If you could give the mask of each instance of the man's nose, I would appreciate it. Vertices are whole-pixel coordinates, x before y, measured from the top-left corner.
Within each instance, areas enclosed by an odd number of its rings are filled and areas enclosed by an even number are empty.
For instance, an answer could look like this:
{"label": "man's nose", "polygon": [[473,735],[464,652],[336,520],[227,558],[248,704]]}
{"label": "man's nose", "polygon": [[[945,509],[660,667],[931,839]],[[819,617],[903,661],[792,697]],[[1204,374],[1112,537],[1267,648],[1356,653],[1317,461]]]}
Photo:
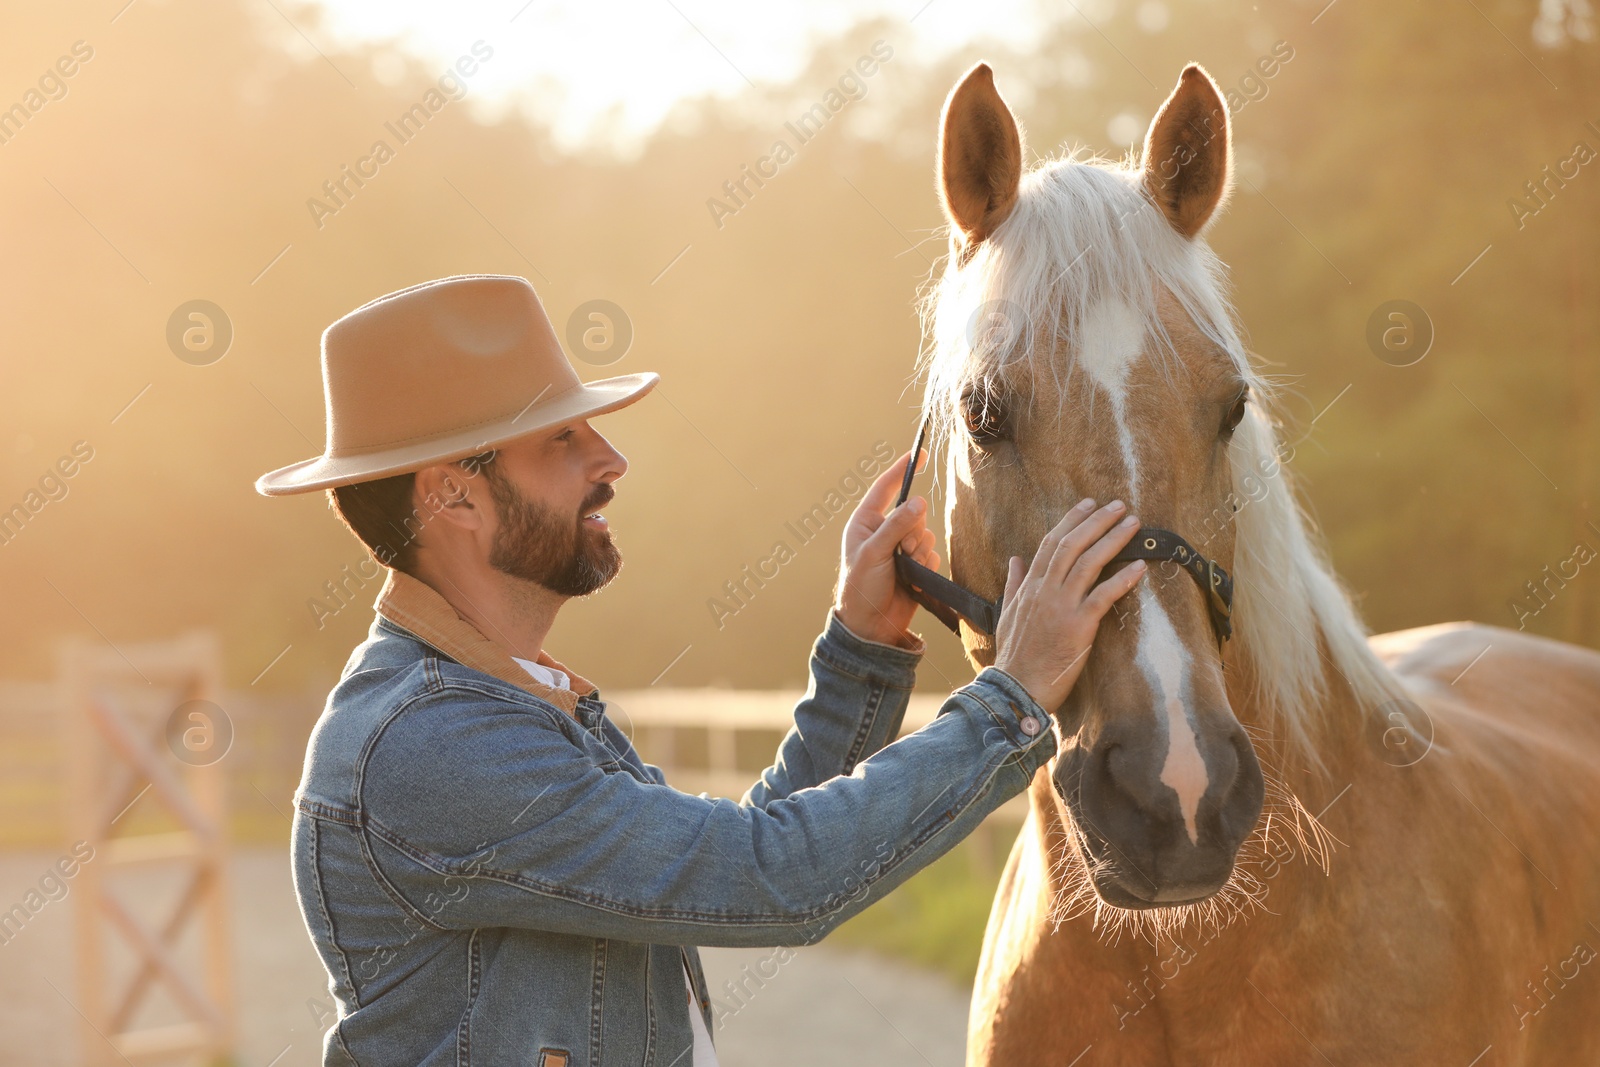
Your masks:
{"label": "man's nose", "polygon": [[627,472],[628,464],[626,457],[617,449],[599,432],[590,427],[597,452],[594,462],[603,472],[597,480],[605,482],[612,482],[620,478]]}

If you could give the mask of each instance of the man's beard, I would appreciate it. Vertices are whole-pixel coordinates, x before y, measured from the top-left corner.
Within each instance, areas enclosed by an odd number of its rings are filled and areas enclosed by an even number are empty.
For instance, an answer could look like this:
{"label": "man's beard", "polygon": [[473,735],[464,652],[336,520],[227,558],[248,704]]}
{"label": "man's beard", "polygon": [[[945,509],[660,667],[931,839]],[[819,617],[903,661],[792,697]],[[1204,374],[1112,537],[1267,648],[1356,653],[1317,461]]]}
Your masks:
{"label": "man's beard", "polygon": [[489,562],[492,567],[515,577],[538,584],[556,593],[572,597],[585,596],[607,585],[621,569],[622,558],[607,529],[597,536],[582,526],[582,516],[596,512],[614,497],[614,489],[603,483],[577,516],[567,515],[522,496],[510,481],[490,466],[484,469],[501,522],[494,536]]}

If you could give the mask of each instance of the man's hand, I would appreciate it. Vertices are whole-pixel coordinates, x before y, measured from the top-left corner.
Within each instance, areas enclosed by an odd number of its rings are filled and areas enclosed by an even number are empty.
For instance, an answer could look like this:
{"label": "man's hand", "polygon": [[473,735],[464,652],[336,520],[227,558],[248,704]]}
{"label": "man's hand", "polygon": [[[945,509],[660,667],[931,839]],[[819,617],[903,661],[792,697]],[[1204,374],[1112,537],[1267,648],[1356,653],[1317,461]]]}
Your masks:
{"label": "man's hand", "polygon": [[[834,609],[845,626],[863,639],[915,648],[918,640],[907,631],[918,605],[897,582],[893,556],[897,545],[916,561],[937,571],[941,559],[934,549],[935,537],[926,524],[927,500],[914,496],[886,515],[901,482],[906,464],[913,460],[909,451],[877,477],[852,515],[843,533],[843,560]],[[917,457],[919,471],[925,465],[927,453],[924,449]]]}
{"label": "man's hand", "polygon": [[995,666],[1015,678],[1043,709],[1053,713],[1063,704],[1082,671],[1100,622],[1113,603],[1135,586],[1147,570],[1144,560],[1135,560],[1091,589],[1094,579],[1139,528],[1137,516],[1130,515],[1117,522],[1126,506],[1116,500],[1095,511],[1093,499],[1079,502],[1043,539],[1031,565],[1025,568],[1020,557],[1011,557],[996,638],[997,648]]}

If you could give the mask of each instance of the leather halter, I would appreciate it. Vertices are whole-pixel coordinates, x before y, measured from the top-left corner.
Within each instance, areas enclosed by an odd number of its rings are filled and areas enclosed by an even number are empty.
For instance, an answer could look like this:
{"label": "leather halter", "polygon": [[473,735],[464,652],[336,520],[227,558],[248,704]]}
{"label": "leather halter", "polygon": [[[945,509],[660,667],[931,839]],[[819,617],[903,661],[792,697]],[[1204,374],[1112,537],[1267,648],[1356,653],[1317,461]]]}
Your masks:
{"label": "leather halter", "polygon": [[[1181,535],[1160,528],[1140,527],[1133,539],[1112,558],[1112,562],[1137,560],[1177,563],[1195,579],[1206,599],[1210,619],[1220,646],[1231,636],[1232,579],[1224,569],[1196,550]],[[990,601],[910,558],[897,546],[894,554],[897,577],[913,598],[954,632],[959,632],[959,621],[965,621],[972,629],[991,637],[995,634],[1002,607],[1001,600]],[[930,427],[926,419],[920,427],[896,502],[897,507],[908,498],[918,460]]]}

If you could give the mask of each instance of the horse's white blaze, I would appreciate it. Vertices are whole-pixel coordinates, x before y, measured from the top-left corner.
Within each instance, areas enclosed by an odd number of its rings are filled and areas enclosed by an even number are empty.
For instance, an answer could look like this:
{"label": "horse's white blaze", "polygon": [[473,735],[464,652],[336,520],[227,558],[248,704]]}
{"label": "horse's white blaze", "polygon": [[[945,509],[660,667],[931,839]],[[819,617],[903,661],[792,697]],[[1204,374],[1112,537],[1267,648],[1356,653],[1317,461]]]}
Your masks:
{"label": "horse's white blaze", "polygon": [[1130,502],[1137,505],[1139,479],[1138,457],[1133,436],[1126,419],[1125,406],[1129,373],[1144,348],[1146,329],[1141,317],[1131,305],[1122,300],[1104,299],[1091,306],[1081,325],[1076,362],[1107,394],[1111,402],[1120,445],[1126,465]]}
{"label": "horse's white blaze", "polygon": [[1151,587],[1145,583],[1140,588],[1140,625],[1136,661],[1161,709],[1168,743],[1165,759],[1159,780],[1176,793],[1191,843],[1198,843],[1196,819],[1199,804],[1208,786],[1208,770],[1197,743],[1197,736],[1186,710],[1191,657]]}
{"label": "horse's white blaze", "polygon": [[[1168,744],[1160,781],[1176,793],[1191,843],[1197,843],[1197,809],[1208,785],[1208,772],[1185,708],[1192,660],[1149,583],[1141,585],[1137,663],[1161,709],[1160,717]],[[1124,301],[1107,299],[1092,305],[1082,323],[1076,362],[1108,396],[1126,467],[1129,502],[1137,507],[1140,481],[1138,455],[1125,412],[1129,374],[1145,348],[1146,327],[1134,308]]]}

